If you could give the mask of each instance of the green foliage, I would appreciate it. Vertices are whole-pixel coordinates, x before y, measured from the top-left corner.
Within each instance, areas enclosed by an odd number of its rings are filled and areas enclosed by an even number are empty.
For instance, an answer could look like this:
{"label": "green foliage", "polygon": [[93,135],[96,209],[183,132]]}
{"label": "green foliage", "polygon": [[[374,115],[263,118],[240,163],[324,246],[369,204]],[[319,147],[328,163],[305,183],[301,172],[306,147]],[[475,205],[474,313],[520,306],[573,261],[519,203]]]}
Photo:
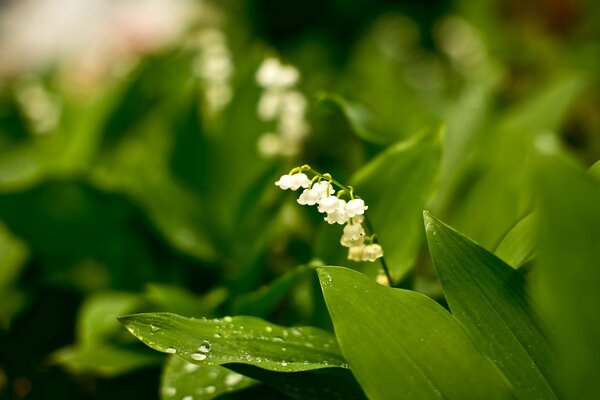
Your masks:
{"label": "green foliage", "polygon": [[434,264],[444,290],[444,295],[453,314],[468,331],[476,344],[497,366],[512,384],[516,397],[521,399],[556,398],[555,389],[554,368],[549,345],[543,331],[524,291],[524,277],[501,260],[462,235],[425,212],[424,217],[429,246]]}
{"label": "green foliage", "polygon": [[537,158],[536,186],[539,194],[540,226],[539,233],[539,277],[535,282],[535,292],[552,329],[552,336],[559,355],[559,365],[566,398],[590,398],[600,393],[600,386],[597,378],[600,371],[600,347],[597,339],[600,332],[600,321],[596,307],[600,300],[598,288],[600,274],[597,262],[600,258],[600,248],[597,243],[600,236],[600,186],[582,168],[554,152],[543,151]]}
{"label": "green foliage", "polygon": [[[436,2],[224,2],[167,0],[159,13],[131,12],[128,2],[119,2],[116,22],[105,12],[92,26],[107,34],[95,41],[69,24],[60,1],[44,10],[44,26],[26,12],[11,12],[24,1],[2,5],[0,85],[0,398],[122,399],[346,399],[599,398],[600,276],[600,188],[600,95],[600,6],[590,0],[525,5],[467,0]],[[385,262],[353,262],[339,242],[343,227],[323,223],[323,215],[296,204],[298,194],[275,189],[276,178],[305,163],[345,184],[368,205],[365,224],[371,239],[382,245]],[[267,89],[257,81],[257,70],[270,56],[298,69],[298,82]],[[201,6],[199,14],[185,8],[186,22],[174,24],[167,8],[182,2]],[[275,100],[279,120],[264,117],[266,92]],[[282,138],[280,153],[267,155],[264,138]],[[398,288],[384,287],[381,271],[387,264]],[[296,148],[289,140],[295,129],[307,132]],[[81,39],[85,49],[70,48]]]}
{"label": "green foliage", "polygon": [[445,398],[456,399],[487,397],[500,399],[507,398],[510,392],[509,386],[497,369],[479,352],[459,323],[442,307],[422,294],[410,291],[382,287],[361,274],[344,268],[325,267],[318,270],[322,288],[340,346],[353,372],[369,397],[373,399],[393,399],[399,396],[410,398],[429,399]]}

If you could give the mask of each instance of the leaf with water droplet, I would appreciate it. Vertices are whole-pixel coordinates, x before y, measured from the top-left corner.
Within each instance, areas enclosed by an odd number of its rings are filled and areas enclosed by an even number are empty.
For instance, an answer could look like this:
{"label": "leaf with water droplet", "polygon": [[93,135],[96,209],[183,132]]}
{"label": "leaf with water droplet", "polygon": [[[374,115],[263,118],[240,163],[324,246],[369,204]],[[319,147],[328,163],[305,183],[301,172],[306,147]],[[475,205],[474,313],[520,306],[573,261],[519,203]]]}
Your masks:
{"label": "leaf with water droplet", "polygon": [[[341,354],[334,336],[330,333],[313,327],[296,327],[288,329],[257,318],[240,316],[217,319],[192,319],[168,313],[149,313],[120,317],[119,319],[132,334],[149,346],[156,350],[167,353],[176,351],[176,355],[190,362],[205,365],[220,365],[230,363],[244,363],[256,365],[262,368],[277,371],[299,371],[330,367],[343,367],[345,361]],[[288,351],[282,352],[282,343]]]}

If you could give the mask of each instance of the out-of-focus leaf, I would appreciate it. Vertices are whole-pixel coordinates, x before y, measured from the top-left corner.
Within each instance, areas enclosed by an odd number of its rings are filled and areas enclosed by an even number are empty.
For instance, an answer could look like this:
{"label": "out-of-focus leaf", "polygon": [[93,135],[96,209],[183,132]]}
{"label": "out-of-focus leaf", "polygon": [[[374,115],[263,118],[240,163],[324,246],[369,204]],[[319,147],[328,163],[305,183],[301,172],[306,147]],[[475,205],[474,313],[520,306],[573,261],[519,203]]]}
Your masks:
{"label": "out-of-focus leaf", "polygon": [[340,346],[355,376],[370,399],[428,399],[507,398],[510,394],[509,386],[500,372],[475,346],[467,333],[453,316],[428,297],[415,292],[381,286],[356,271],[338,267],[318,268],[322,288]]}
{"label": "out-of-focus leaf", "polygon": [[142,305],[140,296],[132,293],[118,292],[102,292],[91,295],[87,298],[80,308],[77,323],[77,327],[78,345],[85,347],[93,346],[106,340],[120,331],[120,326],[117,320],[118,316],[134,311]]}
{"label": "out-of-focus leaf", "polygon": [[447,218],[451,224],[485,247],[490,248],[498,243],[503,236],[523,215],[531,210],[533,194],[528,180],[533,171],[531,159],[531,145],[537,134],[543,131],[555,131],[582,87],[581,82],[577,77],[570,76],[547,85],[541,92],[513,106],[487,129],[484,135],[480,135],[479,145],[471,147],[471,152],[476,154],[470,167],[454,188],[454,197],[451,202],[452,214]]}
{"label": "out-of-focus leaf", "polygon": [[424,218],[429,246],[435,267],[443,287],[445,297],[453,314],[470,333],[475,343],[497,366],[511,382],[516,396],[520,399],[556,399],[554,372],[550,346],[525,293],[523,276],[501,260],[456,231],[424,212]]}
{"label": "out-of-focus leaf", "polygon": [[565,398],[581,399],[594,398],[600,396],[600,322],[598,307],[600,303],[600,208],[600,185],[581,168],[551,152],[544,152],[538,156],[537,171],[535,180],[538,191],[539,213],[539,253],[537,265],[539,276],[535,283],[535,293],[548,318],[554,334],[553,339],[559,353],[559,366],[563,381]]}
{"label": "out-of-focus leaf", "polygon": [[208,400],[216,398],[225,393],[230,393],[257,384],[257,382],[238,373],[221,366],[202,366],[190,363],[176,356],[171,356],[166,363],[163,372],[161,386],[161,397],[163,400],[180,399],[190,395],[192,399],[202,400]]}
{"label": "out-of-focus leaf", "polygon": [[120,317],[119,319],[131,333],[143,342],[154,349],[166,353],[175,354],[189,362],[201,365],[218,365],[230,363],[244,363],[275,371],[291,372],[331,367],[346,368],[345,361],[332,334],[316,328],[308,327],[285,328],[254,317],[227,317],[220,319],[191,319],[168,313],[147,313]]}
{"label": "out-of-focus leaf", "polygon": [[107,377],[111,377],[119,375],[144,367],[160,364],[163,358],[160,354],[127,347],[121,347],[105,343],[96,346],[82,347],[81,346],[64,348],[54,353],[51,357],[52,361],[62,365],[67,369],[75,373],[93,373]]}
{"label": "out-of-focus leaf", "polygon": [[28,247],[25,242],[12,234],[0,220],[0,292],[5,287],[13,284],[17,278],[29,254]]}
{"label": "out-of-focus leaf", "polygon": [[182,287],[170,285],[158,284],[148,284],[146,290],[145,297],[162,311],[170,312],[192,317],[211,316],[215,309],[227,299],[228,292],[224,287],[218,287],[203,295],[199,296]]}
{"label": "out-of-focus leaf", "polygon": [[310,271],[315,267],[308,265],[302,265],[290,271],[278,278],[268,285],[248,294],[244,295],[237,299],[233,309],[234,314],[249,315],[260,317],[265,317],[287,294],[294,285]]}
{"label": "out-of-focus leaf", "polygon": [[407,141],[396,144],[378,156],[356,174],[353,180],[357,194],[364,198],[369,207],[367,214],[383,248],[393,278],[397,281],[411,268],[424,238],[421,226],[421,213],[432,194],[436,185],[440,162],[441,130],[427,131]]}
{"label": "out-of-focus leaf", "polygon": [[385,144],[390,142],[394,139],[387,136],[379,129],[375,127],[375,122],[373,117],[367,109],[358,104],[352,102],[337,94],[323,92],[318,94],[318,100],[323,102],[332,104],[339,108],[348,121],[350,126],[357,136],[366,141],[378,144]]}
{"label": "out-of-focus leaf", "polygon": [[94,184],[105,190],[122,192],[134,199],[146,212],[152,222],[172,246],[184,253],[203,260],[213,259],[216,255],[210,239],[203,229],[205,220],[203,216],[201,203],[198,197],[175,181],[168,170],[166,154],[172,138],[164,122],[150,118],[137,128],[136,135],[127,136],[111,151],[106,154],[92,172],[91,178]]}
{"label": "out-of-focus leaf", "polygon": [[535,257],[536,249],[536,233],[537,223],[535,214],[530,213],[520,220],[510,229],[496,248],[495,255],[514,268],[518,268],[528,263]]}

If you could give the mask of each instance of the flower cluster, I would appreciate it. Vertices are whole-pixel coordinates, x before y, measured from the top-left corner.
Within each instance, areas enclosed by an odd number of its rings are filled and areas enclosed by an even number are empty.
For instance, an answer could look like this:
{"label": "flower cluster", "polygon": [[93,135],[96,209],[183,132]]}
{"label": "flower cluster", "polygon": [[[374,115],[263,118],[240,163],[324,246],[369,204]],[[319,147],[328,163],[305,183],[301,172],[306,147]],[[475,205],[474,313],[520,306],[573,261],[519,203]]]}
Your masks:
{"label": "flower cluster", "polygon": [[200,79],[204,90],[204,97],[207,113],[212,115],[216,114],[220,111],[231,101],[233,94],[230,82],[234,69],[231,53],[227,45],[227,41],[224,32],[217,28],[205,28],[198,32],[195,45],[197,48],[198,53],[193,62],[193,69],[194,75]]}
{"label": "flower cluster", "polygon": [[[297,200],[300,205],[316,205],[319,212],[325,214],[324,220],[331,224],[337,224],[344,225],[343,234],[340,241],[341,245],[348,248],[348,259],[355,261],[374,261],[383,256],[383,248],[375,242],[375,235],[367,236],[365,228],[363,224],[365,220],[364,214],[368,208],[363,199],[354,196],[353,189],[342,185],[332,179],[329,174],[321,174],[307,166],[295,168],[289,174],[281,176],[275,184],[283,190],[293,190],[304,189]],[[313,178],[309,179],[305,172],[314,174]],[[333,185],[339,188],[337,195]],[[342,197],[347,197],[347,200]]]}
{"label": "flower cluster", "polygon": [[260,119],[267,122],[275,121],[276,125],[276,133],[272,132],[266,133],[261,136],[258,143],[260,153],[269,157],[280,155],[285,156],[295,156],[299,151],[301,145],[309,131],[309,127],[305,119],[307,102],[303,94],[294,88],[300,77],[299,71],[291,65],[285,65],[275,58],[267,58],[261,65],[256,74],[256,81],[263,90],[257,108],[257,113]]}

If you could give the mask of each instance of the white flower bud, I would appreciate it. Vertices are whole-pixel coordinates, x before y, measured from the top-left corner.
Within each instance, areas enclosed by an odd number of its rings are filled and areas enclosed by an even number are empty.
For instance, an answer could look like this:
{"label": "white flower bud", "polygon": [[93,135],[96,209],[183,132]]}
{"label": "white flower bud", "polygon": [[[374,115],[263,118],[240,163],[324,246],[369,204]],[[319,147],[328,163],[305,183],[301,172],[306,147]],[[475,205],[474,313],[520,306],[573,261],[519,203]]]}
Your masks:
{"label": "white flower bud", "polygon": [[302,205],[314,205],[318,202],[320,198],[319,193],[312,189],[305,189],[301,194],[297,200],[298,203]]}
{"label": "white flower bud", "polygon": [[368,208],[362,199],[353,199],[348,202],[346,206],[346,213],[349,217],[353,217],[357,215],[363,215],[364,213]]}

